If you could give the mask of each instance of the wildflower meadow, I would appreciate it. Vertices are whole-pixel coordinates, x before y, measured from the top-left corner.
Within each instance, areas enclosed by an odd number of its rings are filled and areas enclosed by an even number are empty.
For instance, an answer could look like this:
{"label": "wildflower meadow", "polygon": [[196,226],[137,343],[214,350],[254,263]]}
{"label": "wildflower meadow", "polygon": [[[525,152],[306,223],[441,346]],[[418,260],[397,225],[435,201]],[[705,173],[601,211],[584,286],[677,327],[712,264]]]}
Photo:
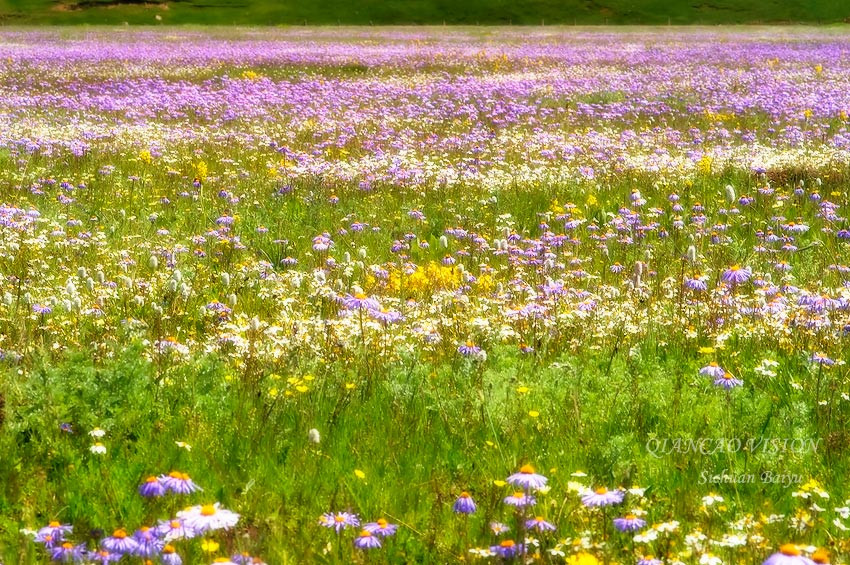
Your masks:
{"label": "wildflower meadow", "polygon": [[112,564],[566,563],[572,565],[800,565],[850,563],[850,191],[850,36],[840,28],[215,28],[0,28],[0,564]]}

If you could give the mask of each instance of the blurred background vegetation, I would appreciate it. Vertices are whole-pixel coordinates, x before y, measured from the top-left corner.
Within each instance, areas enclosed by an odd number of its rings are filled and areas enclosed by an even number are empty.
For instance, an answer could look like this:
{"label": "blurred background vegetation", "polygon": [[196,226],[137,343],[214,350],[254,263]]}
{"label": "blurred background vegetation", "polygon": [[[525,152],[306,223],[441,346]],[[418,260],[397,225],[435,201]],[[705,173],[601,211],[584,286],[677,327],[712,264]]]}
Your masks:
{"label": "blurred background vegetation", "polygon": [[361,0],[357,1],[345,0],[0,0],[0,24],[11,25],[52,24],[138,24],[293,25],[467,24],[539,25],[544,24],[657,24],[850,23],[850,3],[846,0]]}

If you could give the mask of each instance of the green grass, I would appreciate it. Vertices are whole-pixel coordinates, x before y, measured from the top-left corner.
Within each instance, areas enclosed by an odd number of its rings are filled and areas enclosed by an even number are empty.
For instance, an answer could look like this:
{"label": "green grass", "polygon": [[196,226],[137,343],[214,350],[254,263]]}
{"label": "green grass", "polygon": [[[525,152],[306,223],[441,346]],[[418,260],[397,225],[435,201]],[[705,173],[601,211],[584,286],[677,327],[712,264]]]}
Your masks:
{"label": "green grass", "polygon": [[755,2],[744,0],[519,0],[464,0],[457,2],[446,0],[383,0],[303,2],[291,0],[181,0],[175,1],[151,0],[145,3],[114,0],[0,0],[0,22],[23,25],[46,24],[154,24],[156,15],[166,24],[241,25],[315,25],[456,24],[475,25],[604,24],[729,24],[802,22],[822,24],[844,22],[850,18],[850,5],[843,0],[762,0]]}

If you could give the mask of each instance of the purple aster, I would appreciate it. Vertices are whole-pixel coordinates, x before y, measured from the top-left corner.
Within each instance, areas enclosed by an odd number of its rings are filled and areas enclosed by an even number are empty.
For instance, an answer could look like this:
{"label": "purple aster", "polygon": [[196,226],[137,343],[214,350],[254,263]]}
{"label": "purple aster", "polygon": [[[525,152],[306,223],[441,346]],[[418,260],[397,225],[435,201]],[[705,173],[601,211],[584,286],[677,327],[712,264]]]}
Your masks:
{"label": "purple aster", "polygon": [[637,565],[663,565],[663,561],[662,561],[651,556],[645,556],[638,560]]}
{"label": "purple aster", "polygon": [[519,508],[523,508],[527,506],[532,506],[536,504],[536,500],[534,496],[528,494],[522,491],[517,491],[503,500],[505,504]]}
{"label": "purple aster", "polygon": [[536,517],[526,521],[525,526],[527,530],[536,530],[540,532],[549,531],[553,531],[557,528],[554,525],[548,522],[541,516]]}
{"label": "purple aster", "polygon": [[466,514],[473,514],[476,510],[476,505],[468,492],[463,491],[453,505],[453,510],[455,513]]}
{"label": "purple aster", "polygon": [[166,488],[158,478],[154,476],[150,476],[139,486],[138,491],[143,497],[150,498],[163,496],[166,492]]}
{"label": "purple aster", "polygon": [[373,309],[369,310],[369,315],[381,323],[387,325],[401,321],[403,317],[398,311],[383,309]]}
{"label": "purple aster", "polygon": [[[119,561],[124,556],[120,553],[112,552],[104,549],[89,552],[87,558],[88,560],[99,565],[108,565],[113,562]],[[169,565],[173,564],[165,564]]]}
{"label": "purple aster", "polygon": [[386,519],[380,517],[376,522],[368,523],[363,527],[364,530],[380,537],[386,537],[394,535],[396,533],[398,526],[394,524],[390,524]]}
{"label": "purple aster", "polygon": [[741,267],[736,264],[725,271],[722,275],[722,280],[727,283],[734,285],[744,283],[752,277],[752,271],[747,267]]}
{"label": "purple aster", "polygon": [[240,516],[236,513],[221,507],[219,503],[199,505],[177,513],[177,517],[184,523],[186,527],[192,530],[198,534],[203,534],[207,532],[222,529],[226,530],[235,526],[238,521]]}
{"label": "purple aster", "polygon": [[481,353],[481,348],[477,346],[471,341],[467,341],[466,343],[459,346],[457,350],[461,355],[468,356],[473,356],[477,355]]}
{"label": "purple aster", "polygon": [[823,353],[819,352],[815,352],[808,358],[811,362],[820,364],[821,365],[831,366],[835,364],[835,361],[827,356]]}
{"label": "purple aster", "polygon": [[48,525],[38,530],[35,539],[36,542],[43,543],[47,546],[59,545],[65,538],[65,534],[70,534],[73,530],[73,526],[66,524],[62,524],[57,521],[51,521]]}
{"label": "purple aster", "polygon": [[164,565],[182,565],[183,562],[181,557],[176,553],[176,549],[172,545],[168,544],[163,547],[162,550],[161,559]]}
{"label": "purple aster", "polygon": [[722,377],[717,377],[714,382],[715,385],[722,387],[728,390],[737,387],[743,385],[743,381],[734,377],[731,373],[725,372]]}
{"label": "purple aster", "polygon": [[190,539],[197,536],[197,532],[187,527],[182,520],[176,519],[172,520],[168,520],[160,521],[156,528],[156,532],[158,536],[167,542],[169,541],[183,539]]}
{"label": "purple aster", "polygon": [[324,513],[319,519],[320,525],[330,528],[334,528],[338,534],[341,531],[350,527],[355,527],[360,525],[360,521],[356,514],[345,512],[339,512],[337,513]]}
{"label": "purple aster", "polygon": [[613,520],[615,528],[621,532],[634,532],[639,530],[645,526],[646,522],[632,514],[628,514],[622,518],[617,518]]}
{"label": "purple aster", "polygon": [[779,551],[773,554],[764,561],[762,565],[813,565],[814,562],[801,554],[800,550],[793,544],[785,544],[780,547]]}
{"label": "purple aster", "polygon": [[113,532],[113,535],[102,540],[101,545],[102,548],[115,553],[122,554],[132,554],[136,549],[139,543],[133,538],[128,536],[124,529],[118,529]]}
{"label": "purple aster", "polygon": [[134,555],[142,557],[152,557],[160,553],[165,544],[163,540],[159,539],[155,530],[148,527],[143,527],[133,533],[133,538],[138,544],[135,550],[133,550]]}
{"label": "purple aster", "polygon": [[512,540],[504,540],[497,545],[489,547],[491,552],[504,559],[510,559],[525,552],[525,548],[523,544],[517,544]]}
{"label": "purple aster", "polygon": [[600,507],[619,504],[624,500],[624,492],[618,490],[610,491],[604,487],[600,487],[594,491],[588,492],[582,496],[582,501],[585,506],[590,507]]}
{"label": "purple aster", "polygon": [[360,549],[372,549],[381,547],[381,543],[378,536],[364,529],[354,540],[354,546]]}
{"label": "purple aster", "polygon": [[51,560],[64,563],[81,562],[85,553],[85,544],[80,544],[75,546],[70,542],[65,542],[60,545],[53,547],[51,551]]}
{"label": "purple aster", "polygon": [[48,306],[40,304],[34,304],[32,307],[33,312],[37,314],[44,315],[52,313],[52,309]]}
{"label": "purple aster", "polygon": [[364,293],[358,293],[354,295],[348,295],[342,299],[342,303],[348,310],[381,310],[381,306],[376,299],[367,297]]}
{"label": "purple aster", "polygon": [[707,291],[707,285],[706,278],[701,275],[696,275],[691,278],[687,278],[684,283],[685,287],[692,290],[697,291]]}
{"label": "purple aster", "polygon": [[528,491],[532,489],[538,489],[542,488],[546,485],[547,481],[546,477],[535,473],[534,469],[531,465],[527,464],[520,468],[519,472],[513,474],[507,478],[507,482],[512,485],[522,488]]}
{"label": "purple aster", "polygon": [[700,369],[699,372],[700,375],[708,376],[716,379],[718,378],[722,378],[726,371],[715,362],[713,361]]}
{"label": "purple aster", "polygon": [[174,471],[166,475],[159,476],[159,480],[165,488],[165,490],[178,494],[190,494],[194,492],[204,490],[192,481],[188,474]]}

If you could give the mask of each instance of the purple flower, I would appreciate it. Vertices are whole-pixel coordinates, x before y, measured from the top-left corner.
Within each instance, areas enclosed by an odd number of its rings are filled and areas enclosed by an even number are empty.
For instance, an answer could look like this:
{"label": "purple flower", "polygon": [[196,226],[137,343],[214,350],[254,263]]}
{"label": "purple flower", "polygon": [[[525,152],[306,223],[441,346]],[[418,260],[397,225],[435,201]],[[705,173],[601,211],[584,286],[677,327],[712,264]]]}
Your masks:
{"label": "purple flower", "polygon": [[37,314],[44,315],[50,314],[52,312],[52,308],[48,306],[40,304],[34,304],[32,307],[33,312]]}
{"label": "purple flower", "polygon": [[706,278],[702,275],[694,275],[694,276],[685,280],[684,284],[686,288],[696,291],[702,292],[707,290],[707,285]]}
{"label": "purple flower", "polygon": [[615,528],[621,532],[634,532],[639,530],[645,526],[646,522],[632,514],[628,514],[622,518],[615,518],[613,521]]}
{"label": "purple flower", "polygon": [[[113,562],[118,561],[122,558],[123,554],[109,551],[105,549],[102,549],[93,551],[88,554],[87,559],[100,565],[107,565]],[[176,565],[172,564],[166,563],[166,565]]]}
{"label": "purple flower", "polygon": [[541,516],[538,516],[534,518],[526,521],[525,526],[527,530],[536,530],[540,532],[549,531],[553,531],[557,528],[554,525],[548,522]]}
{"label": "purple flower", "polygon": [[381,543],[379,537],[364,529],[354,540],[354,546],[360,549],[372,549],[381,547]]}
{"label": "purple flower", "polygon": [[143,527],[133,533],[133,539],[138,543],[137,547],[133,550],[133,554],[142,557],[152,557],[160,553],[165,544],[165,541],[159,539],[155,530],[148,527]]}
{"label": "purple flower", "polygon": [[334,528],[338,534],[341,531],[350,527],[355,527],[360,525],[360,521],[356,514],[345,512],[338,512],[336,513],[324,513],[319,519],[320,525],[330,528]]}
{"label": "purple flower", "polygon": [[741,267],[737,265],[734,265],[725,271],[724,271],[721,278],[725,282],[733,285],[737,285],[745,282],[752,277],[752,271],[747,267]]}
{"label": "purple flower", "polygon": [[399,312],[385,309],[369,309],[369,315],[384,325],[387,325],[401,321],[403,317]]}
{"label": "purple flower", "polygon": [[368,523],[362,528],[371,533],[380,537],[386,537],[394,535],[396,533],[398,526],[394,524],[390,524],[386,519],[380,517],[376,522]]}
{"label": "purple flower", "polygon": [[65,534],[70,534],[73,530],[73,526],[65,524],[64,525],[57,521],[51,521],[48,525],[39,529],[35,537],[35,541],[50,546],[59,545],[65,538]]}
{"label": "purple flower", "polygon": [[835,361],[827,356],[823,353],[819,352],[814,352],[809,358],[810,362],[821,364],[819,365],[831,366],[835,364]]}
{"label": "purple flower", "polygon": [[189,494],[203,490],[196,484],[192,481],[188,474],[174,471],[166,475],[159,476],[160,483],[164,486],[166,491],[172,492],[176,494]]}
{"label": "purple flower", "polygon": [[101,547],[109,551],[123,555],[124,554],[132,554],[136,549],[139,543],[133,538],[128,536],[124,529],[118,529],[113,532],[113,535],[104,539],[101,543]]}
{"label": "purple flower", "polygon": [[508,477],[507,482],[512,485],[522,488],[528,491],[532,489],[538,489],[542,488],[546,485],[547,481],[546,477],[535,473],[534,469],[531,465],[527,464],[522,466],[518,472]]}
{"label": "purple flower", "polygon": [[183,562],[181,557],[176,553],[176,549],[172,545],[168,544],[163,547],[162,550],[161,559],[164,565],[182,565]]}
{"label": "purple flower", "polygon": [[453,510],[455,513],[466,514],[471,514],[475,512],[476,506],[469,493],[464,491],[459,496],[453,506]]}
{"label": "purple flower", "polygon": [[239,514],[221,507],[219,503],[198,505],[183,511],[178,512],[177,516],[185,525],[188,528],[199,534],[220,529],[228,529],[234,527],[239,519]]}
{"label": "purple flower", "polygon": [[182,539],[190,539],[197,536],[197,532],[188,527],[179,519],[172,520],[168,520],[160,521],[155,529],[158,536],[167,542]]}
{"label": "purple flower", "polygon": [[813,565],[814,562],[806,557],[802,556],[800,551],[795,544],[785,544],[780,547],[779,551],[773,554],[764,561],[762,565]]}
{"label": "purple flower", "polygon": [[726,371],[715,362],[713,361],[700,369],[699,372],[700,375],[708,376],[716,379],[718,378],[722,378]]}
{"label": "purple flower", "polygon": [[523,508],[528,506],[532,506],[536,504],[536,498],[522,491],[517,491],[503,500],[505,504],[519,508]]}
{"label": "purple flower", "polygon": [[645,556],[638,560],[637,565],[663,565],[663,561],[662,561],[651,556]]}
{"label": "purple flower", "polygon": [[718,386],[722,387],[728,390],[739,386],[743,385],[743,381],[734,377],[730,372],[726,372],[720,377],[715,378],[714,384]]}
{"label": "purple flower", "polygon": [[60,545],[53,547],[51,551],[51,560],[65,563],[78,562],[82,562],[85,551],[85,544],[81,544],[76,546],[69,542],[65,542]]}
{"label": "purple flower", "polygon": [[158,497],[163,496],[166,492],[166,488],[158,478],[154,476],[150,476],[139,486],[138,490],[141,496],[148,498]]}
{"label": "purple flower", "polygon": [[497,545],[495,545],[490,547],[490,551],[496,555],[504,559],[510,559],[520,554],[524,553],[525,549],[523,544],[517,544],[512,540],[504,540]]}
{"label": "purple flower", "polygon": [[457,350],[461,355],[468,356],[475,356],[480,354],[482,350],[471,341],[467,341],[466,343],[459,346]]}
{"label": "purple flower", "polygon": [[585,506],[590,507],[600,507],[619,504],[624,500],[624,492],[618,490],[610,491],[604,487],[600,487],[593,491],[585,493],[582,497],[582,501]]}
{"label": "purple flower", "polygon": [[342,300],[342,304],[349,310],[379,310],[382,308],[376,299],[367,297],[364,293],[356,293],[358,294],[345,296]]}

